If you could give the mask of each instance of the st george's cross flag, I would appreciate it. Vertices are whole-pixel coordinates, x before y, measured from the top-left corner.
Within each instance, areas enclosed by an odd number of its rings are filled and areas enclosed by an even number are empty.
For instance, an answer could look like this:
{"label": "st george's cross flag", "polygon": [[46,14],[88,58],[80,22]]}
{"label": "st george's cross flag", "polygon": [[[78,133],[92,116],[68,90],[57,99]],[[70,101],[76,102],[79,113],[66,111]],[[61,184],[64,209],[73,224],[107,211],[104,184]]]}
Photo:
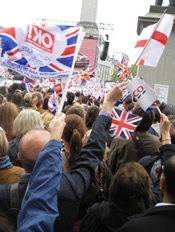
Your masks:
{"label": "st george's cross flag", "polygon": [[156,67],[164,50],[165,47],[172,29],[174,17],[173,15],[165,14],[163,14],[158,23],[147,27],[144,29],[139,37],[139,39],[135,46],[134,52],[131,63],[135,63],[135,62],[138,58],[138,65],[145,65],[149,66]]}
{"label": "st george's cross flag", "polygon": [[13,27],[4,29],[0,31],[1,45],[2,49],[1,58],[1,64],[6,67],[20,73],[25,76],[37,79],[58,78],[68,77],[72,71],[75,61],[80,45],[80,40],[82,40],[82,27],[74,27],[59,25],[50,25],[44,24],[38,25],[30,24],[23,27]]}
{"label": "st george's cross flag", "polygon": [[119,110],[121,109],[113,108],[112,113],[112,124],[110,129],[109,132],[110,133],[116,136],[120,136],[126,139],[128,139],[131,135],[139,123],[142,119],[142,117],[140,117],[134,114],[131,114],[125,111]]}

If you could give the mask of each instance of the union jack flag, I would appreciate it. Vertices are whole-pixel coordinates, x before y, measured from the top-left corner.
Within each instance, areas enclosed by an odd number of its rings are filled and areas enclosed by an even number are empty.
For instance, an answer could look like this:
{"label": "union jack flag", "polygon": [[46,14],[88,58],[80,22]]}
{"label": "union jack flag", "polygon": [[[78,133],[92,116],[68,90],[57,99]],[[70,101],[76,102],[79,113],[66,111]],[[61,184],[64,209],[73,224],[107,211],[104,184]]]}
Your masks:
{"label": "union jack flag", "polygon": [[48,102],[48,110],[55,115],[58,111],[59,105],[57,95],[54,89],[51,91],[51,95]]}
{"label": "union jack flag", "polygon": [[142,118],[136,115],[128,113],[125,111],[120,110],[115,108],[113,108],[112,113],[113,118],[112,119],[112,123],[111,127],[109,131],[110,133],[116,136],[120,136],[126,139],[128,139],[135,129],[139,123],[142,119]]}
{"label": "union jack flag", "polygon": [[97,100],[100,96],[101,98],[101,96],[103,92],[103,84],[100,82],[99,82],[95,83],[95,85],[93,87],[91,96],[93,100]]}
{"label": "union jack flag", "polygon": [[119,65],[117,77],[118,77],[122,80],[126,80],[128,77],[130,73],[129,72],[129,67],[126,59],[124,55],[122,58],[121,64]]}
{"label": "union jack flag", "polygon": [[33,88],[36,83],[36,80],[31,78],[25,77],[24,77],[21,83],[22,88],[28,92],[30,92]]}
{"label": "union jack flag", "polygon": [[95,73],[94,69],[92,65],[89,65],[87,66],[78,72],[74,73],[72,76],[72,82],[77,86],[84,86],[86,85],[88,80],[91,80],[89,79],[95,77]]}
{"label": "union jack flag", "polygon": [[0,36],[2,44],[2,51],[1,55],[2,65],[7,67],[20,73],[26,76],[33,78],[43,79],[52,78],[57,78],[68,77],[70,74],[75,61],[76,53],[77,55],[80,45],[80,40],[82,36],[82,27],[74,27],[58,25],[34,25],[30,24],[23,28],[14,27],[5,29],[0,31]]}

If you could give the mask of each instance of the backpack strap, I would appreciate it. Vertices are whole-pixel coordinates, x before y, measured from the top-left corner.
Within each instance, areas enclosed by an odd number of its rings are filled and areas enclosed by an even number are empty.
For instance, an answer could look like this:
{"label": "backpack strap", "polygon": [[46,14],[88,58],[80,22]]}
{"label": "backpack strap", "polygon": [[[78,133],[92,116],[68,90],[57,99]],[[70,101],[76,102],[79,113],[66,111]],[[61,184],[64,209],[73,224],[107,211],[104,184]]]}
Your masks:
{"label": "backpack strap", "polygon": [[10,189],[10,200],[11,208],[21,209],[19,208],[21,208],[21,206],[19,198],[19,193],[18,189],[19,185],[19,182],[11,184]]}

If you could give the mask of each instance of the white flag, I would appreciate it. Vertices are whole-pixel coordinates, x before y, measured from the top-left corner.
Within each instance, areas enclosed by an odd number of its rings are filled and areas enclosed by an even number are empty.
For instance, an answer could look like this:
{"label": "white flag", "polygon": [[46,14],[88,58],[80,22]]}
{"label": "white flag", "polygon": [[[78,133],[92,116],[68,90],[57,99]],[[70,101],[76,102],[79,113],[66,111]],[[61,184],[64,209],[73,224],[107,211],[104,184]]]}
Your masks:
{"label": "white flag", "polygon": [[137,76],[131,80],[128,84],[128,89],[132,95],[138,103],[142,108],[145,112],[148,109],[157,98],[157,97],[153,89],[149,86],[142,80],[141,81],[140,77]]}
{"label": "white flag", "polygon": [[157,24],[151,25],[145,28],[142,32],[139,38],[139,41],[136,43],[135,48],[134,56],[132,60],[134,64],[139,57],[138,64],[139,65],[145,65],[149,66],[156,67],[162,54],[166,44],[168,40],[168,38],[171,32],[173,24],[174,16],[168,14],[164,14],[161,18]]}

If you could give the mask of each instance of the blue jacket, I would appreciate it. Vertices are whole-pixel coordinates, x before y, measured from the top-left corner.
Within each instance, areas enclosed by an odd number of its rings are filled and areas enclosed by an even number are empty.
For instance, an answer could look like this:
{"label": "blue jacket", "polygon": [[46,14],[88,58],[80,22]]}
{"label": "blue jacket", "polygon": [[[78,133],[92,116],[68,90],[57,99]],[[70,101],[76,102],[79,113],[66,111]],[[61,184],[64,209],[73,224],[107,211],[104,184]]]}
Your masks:
{"label": "blue jacket", "polygon": [[38,232],[49,231],[49,232],[53,231],[53,227],[55,219],[58,215],[58,208],[57,195],[60,187],[60,183],[62,170],[61,154],[60,153],[62,145],[61,142],[55,140],[51,140],[44,148],[40,153],[36,162],[30,178],[28,186],[24,197],[22,207],[18,217],[18,232],[24,232],[22,231],[28,232],[32,231]]}

